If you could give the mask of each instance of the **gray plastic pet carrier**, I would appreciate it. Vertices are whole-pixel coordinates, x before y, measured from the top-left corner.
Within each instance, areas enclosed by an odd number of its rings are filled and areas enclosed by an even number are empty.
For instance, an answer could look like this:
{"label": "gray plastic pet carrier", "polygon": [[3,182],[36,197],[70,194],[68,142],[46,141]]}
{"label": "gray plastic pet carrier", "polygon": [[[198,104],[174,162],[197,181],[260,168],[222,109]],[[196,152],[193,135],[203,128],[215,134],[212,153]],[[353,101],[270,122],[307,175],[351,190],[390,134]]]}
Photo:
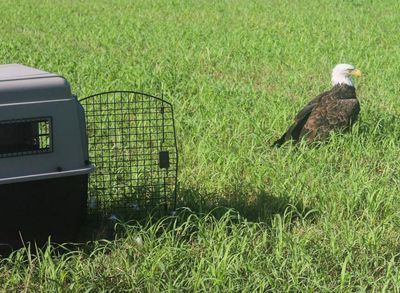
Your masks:
{"label": "gray plastic pet carrier", "polygon": [[160,206],[164,209],[175,208],[177,171],[178,162],[172,105],[159,98],[137,92],[112,92],[94,95],[79,101],[71,92],[69,84],[62,76],[17,64],[0,65],[0,245],[18,246],[24,241],[45,242],[49,235],[54,242],[71,241],[75,238],[87,213],[107,217],[111,215],[133,217],[143,211]]}

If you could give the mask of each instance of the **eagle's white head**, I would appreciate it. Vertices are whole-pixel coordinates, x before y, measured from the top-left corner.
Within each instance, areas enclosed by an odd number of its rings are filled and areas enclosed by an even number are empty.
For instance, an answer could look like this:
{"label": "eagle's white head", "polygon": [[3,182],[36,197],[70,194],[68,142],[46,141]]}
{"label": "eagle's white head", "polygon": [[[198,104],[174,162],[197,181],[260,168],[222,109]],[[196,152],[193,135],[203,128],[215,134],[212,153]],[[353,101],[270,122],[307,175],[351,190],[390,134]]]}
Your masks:
{"label": "eagle's white head", "polygon": [[350,86],[354,86],[353,84],[352,77],[360,77],[361,75],[361,71],[357,69],[352,65],[348,64],[339,64],[334,67],[334,68],[332,72],[332,85],[334,86],[338,84],[346,84]]}

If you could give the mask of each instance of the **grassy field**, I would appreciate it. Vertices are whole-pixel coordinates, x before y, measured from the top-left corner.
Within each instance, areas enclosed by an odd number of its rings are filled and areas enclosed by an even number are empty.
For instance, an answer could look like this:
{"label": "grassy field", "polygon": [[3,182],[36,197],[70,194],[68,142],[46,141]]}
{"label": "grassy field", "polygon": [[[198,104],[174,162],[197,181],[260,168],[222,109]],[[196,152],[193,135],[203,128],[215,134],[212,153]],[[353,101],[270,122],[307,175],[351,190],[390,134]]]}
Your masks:
{"label": "grassy field", "polygon": [[[400,180],[399,149],[400,119],[399,84],[400,36],[398,29],[400,4],[398,0],[376,1],[367,0],[339,1],[101,1],[5,1],[0,1],[0,63],[21,63],[61,74],[70,81],[74,93],[82,97],[98,92],[115,89],[139,90],[164,97],[174,105],[180,156],[179,203],[192,209],[194,214],[184,211],[175,219],[165,219],[153,224],[123,226],[126,236],[113,242],[104,241],[59,256],[52,246],[34,256],[21,250],[0,262],[0,290],[22,292],[110,292],[203,291],[208,292],[323,291],[400,291]],[[296,111],[315,95],[330,88],[330,71],[336,63],[351,63],[366,73],[356,84],[361,104],[361,116],[352,134],[333,135],[328,143],[316,149],[305,146],[271,149],[270,145],[287,127]],[[220,208],[208,214],[216,206],[234,208],[237,212]]]}

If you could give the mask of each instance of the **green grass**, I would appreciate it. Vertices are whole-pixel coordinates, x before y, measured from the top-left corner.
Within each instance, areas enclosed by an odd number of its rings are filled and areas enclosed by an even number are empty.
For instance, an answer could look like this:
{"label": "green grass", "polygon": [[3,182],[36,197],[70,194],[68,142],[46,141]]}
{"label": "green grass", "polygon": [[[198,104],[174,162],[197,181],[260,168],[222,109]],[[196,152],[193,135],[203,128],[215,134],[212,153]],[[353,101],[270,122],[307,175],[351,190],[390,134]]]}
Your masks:
{"label": "green grass", "polygon": [[[174,105],[180,155],[179,203],[205,215],[180,216],[176,222],[168,220],[154,224],[126,226],[126,236],[115,241],[97,243],[90,247],[59,255],[53,246],[35,256],[20,250],[0,264],[0,288],[5,291],[93,291],[249,291],[400,291],[399,253],[400,249],[399,148],[400,119],[399,86],[400,35],[396,24],[400,22],[399,1],[378,1],[171,1],[1,1],[0,6],[0,63],[21,63],[61,74],[70,81],[74,93],[81,97],[112,89],[132,89],[163,96]],[[312,97],[330,87],[330,71],[336,63],[351,63],[366,73],[356,83],[362,107],[360,119],[352,134],[334,135],[329,142],[318,148],[303,146],[271,149],[270,145],[287,127],[296,111]],[[236,208],[242,216],[217,210],[214,216],[207,214],[210,208],[221,205]],[[143,241],[143,245],[136,243],[139,235]]]}

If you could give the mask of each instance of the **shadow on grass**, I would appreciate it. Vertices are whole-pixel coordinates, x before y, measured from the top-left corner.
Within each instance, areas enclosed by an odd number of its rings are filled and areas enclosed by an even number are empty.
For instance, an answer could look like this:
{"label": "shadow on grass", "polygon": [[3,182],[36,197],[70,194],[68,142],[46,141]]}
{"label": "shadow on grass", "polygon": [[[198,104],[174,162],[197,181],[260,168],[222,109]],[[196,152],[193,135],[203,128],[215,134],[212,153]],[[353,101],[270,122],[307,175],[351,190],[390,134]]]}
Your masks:
{"label": "shadow on grass", "polygon": [[[310,207],[305,206],[301,201],[295,202],[286,196],[275,196],[266,192],[250,193],[239,190],[229,193],[203,193],[193,189],[179,189],[178,194],[176,212],[171,210],[165,210],[161,207],[145,213],[139,214],[132,212],[120,217],[120,214],[116,213],[118,220],[108,217],[88,218],[78,238],[79,243],[104,239],[111,240],[124,234],[123,229],[119,231],[117,223],[126,223],[130,225],[147,226],[158,221],[161,218],[174,214],[179,218],[179,222],[184,221],[191,214],[203,215],[210,214],[216,218],[224,216],[226,212],[234,210],[243,218],[253,222],[263,222],[268,226],[276,215],[283,215],[290,212],[292,222],[298,218],[307,216],[309,220],[313,221],[318,217],[318,213]],[[115,215],[110,212],[109,215]]]}
{"label": "shadow on grass", "polygon": [[239,190],[228,194],[209,193],[205,194],[196,190],[188,189],[182,189],[179,193],[178,207],[186,207],[195,213],[200,214],[206,214],[211,212],[217,218],[222,216],[227,210],[232,209],[236,210],[240,215],[250,221],[257,222],[264,222],[268,224],[276,214],[283,215],[289,211],[293,211],[293,219],[304,216],[312,212],[312,218],[317,216],[311,207],[304,206],[302,202],[295,202],[286,196],[275,196],[266,192],[250,193],[243,192]]}

